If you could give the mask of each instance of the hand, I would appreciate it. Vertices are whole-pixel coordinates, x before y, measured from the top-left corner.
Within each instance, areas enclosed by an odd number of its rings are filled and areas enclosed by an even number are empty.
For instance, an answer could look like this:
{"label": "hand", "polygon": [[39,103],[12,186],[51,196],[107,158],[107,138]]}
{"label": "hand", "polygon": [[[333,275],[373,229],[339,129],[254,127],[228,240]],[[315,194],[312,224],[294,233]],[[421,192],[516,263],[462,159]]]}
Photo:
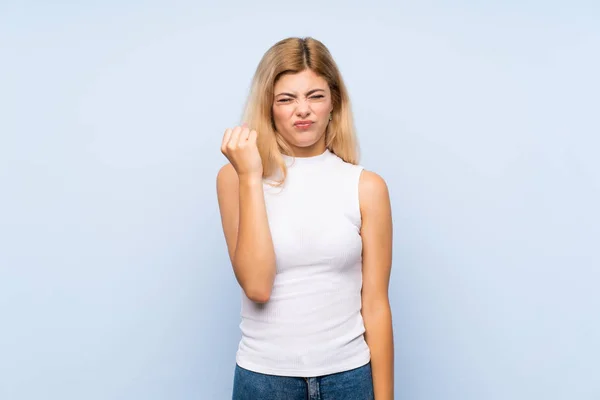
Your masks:
{"label": "hand", "polygon": [[261,157],[257,145],[257,131],[251,130],[245,124],[242,126],[238,126],[232,129],[230,128],[225,131],[221,147],[221,151],[231,163],[236,171],[240,179],[252,178],[253,179],[262,179],[263,170]]}

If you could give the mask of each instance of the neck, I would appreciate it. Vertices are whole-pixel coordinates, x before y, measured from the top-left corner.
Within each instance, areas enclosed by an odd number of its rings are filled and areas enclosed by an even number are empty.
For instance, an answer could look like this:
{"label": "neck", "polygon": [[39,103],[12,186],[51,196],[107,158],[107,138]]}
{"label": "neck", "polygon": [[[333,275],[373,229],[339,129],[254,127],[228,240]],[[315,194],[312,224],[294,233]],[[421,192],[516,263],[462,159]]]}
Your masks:
{"label": "neck", "polygon": [[326,149],[325,142],[322,137],[322,139],[310,146],[304,147],[299,147],[291,145],[290,146],[292,153],[287,156],[292,156],[298,158],[306,158],[318,156],[324,153]]}
{"label": "neck", "polygon": [[281,155],[289,168],[294,165],[298,166],[315,165],[319,164],[329,159],[332,154],[328,149],[324,149],[321,153],[313,155],[307,156],[291,156],[284,154]]}

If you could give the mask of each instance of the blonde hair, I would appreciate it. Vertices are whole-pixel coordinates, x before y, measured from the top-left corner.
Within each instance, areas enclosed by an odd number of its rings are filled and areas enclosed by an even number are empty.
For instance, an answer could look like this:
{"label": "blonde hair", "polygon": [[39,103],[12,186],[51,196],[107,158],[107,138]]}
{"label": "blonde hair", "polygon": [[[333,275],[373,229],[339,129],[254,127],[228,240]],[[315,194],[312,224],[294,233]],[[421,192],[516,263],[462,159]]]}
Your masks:
{"label": "blonde hair", "polygon": [[289,73],[298,73],[308,69],[325,79],[329,86],[332,98],[332,119],[329,123],[325,135],[327,149],[348,163],[355,164],[359,162],[358,146],[348,92],[338,68],[329,51],[323,43],[310,37],[304,38],[291,37],[279,41],[266,51],[256,69],[243,113],[243,121],[247,123],[249,128],[258,131],[257,144],[263,165],[263,177],[272,177],[277,168],[282,172],[281,179],[275,181],[280,185],[285,179],[288,170],[281,154],[293,155],[292,150],[275,129],[272,112],[274,97],[274,86],[280,76]]}

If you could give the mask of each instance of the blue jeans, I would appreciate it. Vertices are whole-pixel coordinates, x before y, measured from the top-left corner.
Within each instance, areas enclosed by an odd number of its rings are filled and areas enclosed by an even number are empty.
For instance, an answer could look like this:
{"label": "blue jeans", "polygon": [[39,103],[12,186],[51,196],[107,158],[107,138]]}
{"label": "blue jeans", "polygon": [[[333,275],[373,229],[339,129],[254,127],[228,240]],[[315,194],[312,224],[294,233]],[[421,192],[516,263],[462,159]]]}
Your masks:
{"label": "blue jeans", "polygon": [[370,362],[362,367],[338,373],[309,378],[268,375],[247,370],[236,365],[235,369],[232,400],[374,400],[371,366]]}

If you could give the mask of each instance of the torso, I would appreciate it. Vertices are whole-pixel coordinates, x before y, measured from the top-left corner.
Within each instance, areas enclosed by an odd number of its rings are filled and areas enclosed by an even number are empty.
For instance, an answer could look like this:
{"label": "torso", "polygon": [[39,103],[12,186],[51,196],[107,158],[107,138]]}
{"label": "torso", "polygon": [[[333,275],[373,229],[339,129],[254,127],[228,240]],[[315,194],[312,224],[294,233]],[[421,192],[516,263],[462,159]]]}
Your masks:
{"label": "torso", "polygon": [[361,222],[358,186],[362,167],[346,163],[331,152],[327,151],[321,155],[307,158],[285,159],[290,165],[286,180],[282,187],[273,187],[265,182],[264,188],[266,208],[276,256],[277,272],[269,302],[262,304],[253,303],[242,293],[241,331],[242,335],[236,359],[241,367],[257,372],[285,376],[316,376],[344,371],[362,366],[370,361],[370,353],[363,336],[364,326],[361,314],[362,258]]}

